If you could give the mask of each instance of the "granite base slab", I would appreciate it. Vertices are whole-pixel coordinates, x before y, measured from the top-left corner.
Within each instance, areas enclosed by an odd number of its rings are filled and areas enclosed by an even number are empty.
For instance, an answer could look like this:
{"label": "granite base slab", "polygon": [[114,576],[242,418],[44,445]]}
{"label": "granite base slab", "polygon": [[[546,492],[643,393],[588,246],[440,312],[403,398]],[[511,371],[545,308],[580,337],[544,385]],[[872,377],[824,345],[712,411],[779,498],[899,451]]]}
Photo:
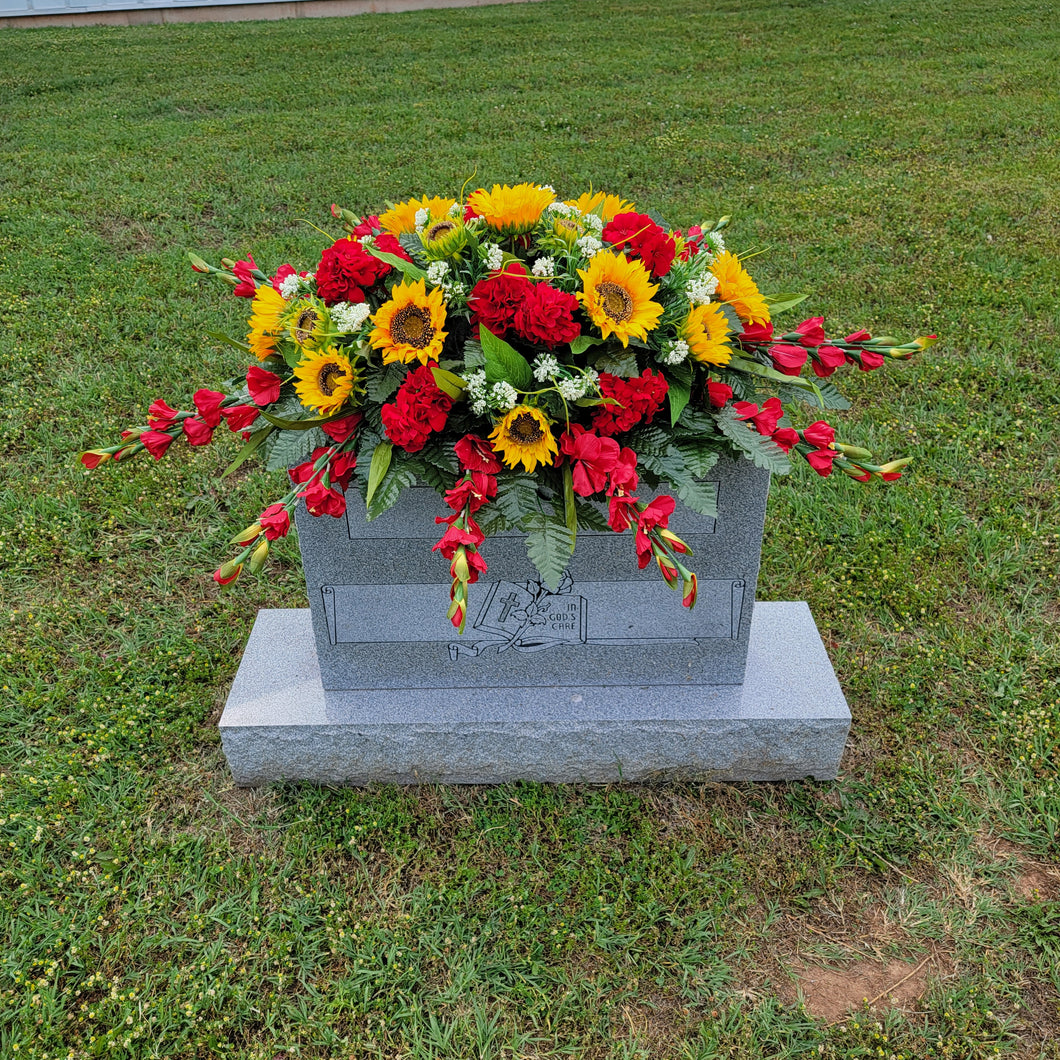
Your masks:
{"label": "granite base slab", "polygon": [[[309,609],[267,609],[259,612],[219,724],[223,747],[236,785],[253,786],[281,780],[362,786],[374,783],[492,784],[520,780],[600,783],[661,780],[826,780],[835,778],[850,725],[850,712],[807,605],[803,602],[758,603],[754,611],[744,685],[674,684],[624,686],[458,687],[325,691],[322,686]],[[396,651],[394,668],[403,664]]]}

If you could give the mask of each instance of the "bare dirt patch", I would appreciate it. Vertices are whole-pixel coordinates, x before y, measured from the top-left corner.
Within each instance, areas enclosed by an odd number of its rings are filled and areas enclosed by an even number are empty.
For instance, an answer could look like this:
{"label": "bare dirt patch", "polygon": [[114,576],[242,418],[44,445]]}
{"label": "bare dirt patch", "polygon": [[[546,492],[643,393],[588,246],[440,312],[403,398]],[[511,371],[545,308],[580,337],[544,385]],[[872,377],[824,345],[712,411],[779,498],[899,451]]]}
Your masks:
{"label": "bare dirt patch", "polygon": [[[865,1004],[877,1011],[888,1008],[909,1009],[925,994],[932,980],[951,971],[949,964],[942,955],[932,954],[911,963],[898,960],[883,962],[861,960],[835,967],[827,967],[802,963],[794,966],[795,981],[789,993],[801,997],[808,1012],[816,1017],[836,1021]],[[796,1000],[793,995],[785,1000]]]}
{"label": "bare dirt patch", "polygon": [[1030,901],[1054,900],[1060,897],[1060,866],[1052,865],[1037,860],[1024,848],[1001,838],[991,837],[980,841],[980,845],[991,852],[996,859],[1008,863],[1013,863],[1018,872],[1012,883],[1014,890],[1023,898]]}

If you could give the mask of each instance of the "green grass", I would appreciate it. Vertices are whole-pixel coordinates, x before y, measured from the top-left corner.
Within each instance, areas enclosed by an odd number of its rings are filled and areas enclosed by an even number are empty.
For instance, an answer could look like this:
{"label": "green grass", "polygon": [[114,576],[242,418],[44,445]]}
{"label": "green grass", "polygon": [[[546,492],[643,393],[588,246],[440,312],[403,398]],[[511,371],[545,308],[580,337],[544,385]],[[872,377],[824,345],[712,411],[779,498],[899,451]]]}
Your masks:
{"label": "green grass", "polygon": [[[0,32],[0,420],[6,474],[0,487],[0,722],[0,1057],[470,1058],[1059,1057],[1060,666],[1057,632],[1060,237],[1060,110],[1052,77],[1060,36],[1048,5],[1033,0],[740,3],[580,1],[339,20]],[[682,223],[730,212],[734,247],[768,247],[755,268],[767,289],[807,290],[832,329],[943,336],[922,360],[844,382],[856,405],[841,434],[888,456],[914,455],[913,472],[889,489],[797,474],[772,489],[760,597],[810,601],[855,718],[841,779],[832,784],[380,790],[232,789],[215,724],[257,607],[306,604],[295,544],[283,541],[269,577],[220,592],[208,578],[230,536],[271,497],[269,476],[250,472],[231,493],[215,481],[235,446],[83,473],[72,455],[140,419],[147,404],[237,372],[239,358],[202,335],[238,325],[241,310],[185,268],[184,249],[311,264],[331,201],[361,210],[428,190],[455,192],[476,169],[479,182],[542,179],[571,194],[594,182]],[[835,1023],[798,1004],[793,977],[799,970],[931,957],[921,999]]]}

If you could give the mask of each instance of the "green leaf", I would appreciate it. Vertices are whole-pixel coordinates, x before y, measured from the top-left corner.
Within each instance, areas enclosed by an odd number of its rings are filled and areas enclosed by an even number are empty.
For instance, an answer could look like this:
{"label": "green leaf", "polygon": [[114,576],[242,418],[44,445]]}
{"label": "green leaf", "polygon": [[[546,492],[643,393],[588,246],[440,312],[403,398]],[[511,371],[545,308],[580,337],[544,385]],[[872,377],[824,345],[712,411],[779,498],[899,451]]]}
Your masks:
{"label": "green leaf", "polygon": [[564,506],[565,524],[570,533],[572,551],[575,544],[578,526],[578,519],[574,495],[571,464],[567,463],[563,468]]}
{"label": "green leaf", "polygon": [[576,357],[580,355],[593,346],[598,345],[604,342],[604,338],[583,334],[575,338],[570,344],[571,354]]}
{"label": "green leaf", "polygon": [[564,521],[542,514],[531,515],[523,524],[527,531],[526,546],[528,556],[538,571],[544,584],[553,592],[558,590],[561,578],[569,563],[573,548],[573,536]]}
{"label": "green leaf", "polygon": [[420,265],[426,265],[427,260],[423,250],[423,246],[421,238],[416,232],[403,232],[398,237],[398,241],[402,248]]}
{"label": "green leaf", "polygon": [[371,373],[366,380],[366,394],[374,402],[382,404],[391,397],[405,377],[406,372],[399,364],[392,364],[385,367],[380,371]]}
{"label": "green leaf", "polygon": [[222,479],[226,478],[246,462],[269,436],[275,429],[271,424],[253,432],[242,447],[233,461],[220,476]]}
{"label": "green leaf", "polygon": [[413,485],[416,480],[415,472],[405,461],[391,465],[371,501],[367,506],[366,520],[371,521],[394,505],[399,498],[403,490]]}
{"label": "green leaf", "polygon": [[318,428],[304,431],[294,431],[278,430],[271,445],[266,465],[267,470],[272,471],[285,470],[306,460],[316,447],[324,443],[325,437]]}
{"label": "green leaf", "polygon": [[797,388],[790,390],[791,396],[819,408],[842,410],[851,409],[851,403],[837,388],[831,381],[823,380],[816,383],[817,395]]}
{"label": "green leaf", "polygon": [[818,397],[820,407],[824,407],[823,402],[820,398],[820,387],[810,379],[799,376],[788,376],[771,367],[737,356],[733,356],[725,367],[763,378],[785,385],[795,387],[813,394]]}
{"label": "green leaf", "polygon": [[503,514],[491,508],[485,509],[491,513],[484,519],[479,519],[479,528],[486,537],[491,537],[504,531],[510,529],[510,524]]}
{"label": "green leaf", "polygon": [[250,346],[245,342],[241,342],[222,333],[208,330],[205,334],[216,341],[234,348],[244,353],[250,353]]}
{"label": "green leaf", "polygon": [[790,469],[790,462],[785,452],[777,443],[759,434],[738,417],[730,405],[716,412],[714,418],[721,432],[757,466],[778,474],[786,474]]}
{"label": "green leaf", "polygon": [[686,467],[694,477],[701,478],[708,474],[718,461],[720,455],[711,443],[707,443],[694,439],[676,441],[673,446],[680,454]]}
{"label": "green leaf", "polygon": [[579,525],[583,530],[602,531],[607,531],[611,529],[604,514],[592,503],[582,500],[575,500]]}
{"label": "green leaf", "polygon": [[630,349],[612,351],[604,351],[593,359],[593,366],[596,370],[625,378],[637,375],[639,371],[635,350]]}
{"label": "green leaf", "polygon": [[543,509],[541,499],[538,493],[536,478],[526,473],[512,473],[498,475],[496,505],[510,523],[517,524],[527,516],[541,513]]}
{"label": "green leaf", "polygon": [[463,351],[463,355],[465,368],[470,369],[484,366],[486,362],[481,345],[478,340],[469,337],[465,342]]}
{"label": "green leaf", "polygon": [[460,376],[439,367],[431,365],[431,369],[436,385],[448,396],[455,401],[461,399],[466,384]]}
{"label": "green leaf", "polygon": [[733,307],[722,303],[719,307],[728,324],[729,328],[730,334],[738,334],[742,332],[743,328],[743,323]]}
{"label": "green leaf", "polygon": [[690,398],[690,387],[688,383],[682,380],[677,380],[670,378],[668,393],[672,426],[676,426],[681,413],[687,405]]}
{"label": "green leaf", "polygon": [[770,308],[770,314],[775,315],[790,309],[804,301],[808,296],[808,294],[798,294],[786,292],[773,295],[765,295],[764,298],[767,304]]}
{"label": "green leaf", "polygon": [[485,367],[487,379],[491,384],[506,381],[518,390],[526,391],[533,388],[533,373],[525,358],[509,344],[492,333],[488,328],[480,325],[480,343],[485,359]]}
{"label": "green leaf", "polygon": [[282,430],[289,431],[305,431],[336,419],[342,418],[350,413],[348,409],[343,411],[342,416],[311,417],[304,419],[287,419],[275,416],[263,410],[260,411],[260,415],[265,421]]}
{"label": "green leaf", "polygon": [[392,457],[393,445],[390,441],[382,441],[376,446],[372,456],[368,478],[366,497],[366,503],[370,508],[375,494],[390,466]]}
{"label": "green leaf", "polygon": [[382,251],[370,244],[366,246],[362,245],[363,249],[367,250],[371,255],[397,269],[406,277],[414,281],[426,279],[426,273],[416,265],[388,252]]}
{"label": "green leaf", "polygon": [[679,480],[670,479],[680,500],[693,510],[705,516],[712,517],[717,517],[717,483],[699,481],[690,475],[686,475]]}

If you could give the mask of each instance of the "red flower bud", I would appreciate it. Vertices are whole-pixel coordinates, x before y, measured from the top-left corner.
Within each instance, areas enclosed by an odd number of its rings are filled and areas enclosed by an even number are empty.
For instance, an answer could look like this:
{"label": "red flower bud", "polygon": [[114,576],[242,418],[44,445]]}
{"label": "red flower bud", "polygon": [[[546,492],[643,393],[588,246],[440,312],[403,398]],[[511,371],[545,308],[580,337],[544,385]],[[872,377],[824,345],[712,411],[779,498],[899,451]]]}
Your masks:
{"label": "red flower bud", "polygon": [[193,446],[203,446],[209,444],[212,439],[213,428],[196,417],[191,417],[183,421],[182,427],[189,444]]}
{"label": "red flower bud", "polygon": [[710,379],[708,379],[707,384],[708,399],[711,405],[717,408],[722,408],[728,401],[732,399],[733,392],[731,387],[721,382]]}
{"label": "red flower bud", "polygon": [[769,348],[769,353],[777,369],[784,374],[792,376],[798,376],[808,357],[807,351],[800,346],[788,344],[778,344]]}
{"label": "red flower bud", "polygon": [[104,462],[110,459],[111,455],[101,450],[90,450],[80,454],[80,461],[86,468],[91,469],[97,467],[99,463]]}
{"label": "red flower bud", "polygon": [[826,421],[816,421],[801,432],[803,437],[806,442],[819,448],[826,448],[834,442],[834,430]]}
{"label": "red flower bud", "polygon": [[290,515],[284,504],[274,503],[266,508],[259,517],[258,521],[267,539],[271,541],[287,535],[290,525]]}
{"label": "red flower bud", "polygon": [[173,441],[173,435],[167,432],[152,430],[140,434],[140,441],[155,460],[160,460]]}
{"label": "red flower bud", "polygon": [[217,569],[213,575],[213,579],[220,587],[228,584],[235,580],[239,575],[242,569],[242,563],[236,563],[229,561]]}

